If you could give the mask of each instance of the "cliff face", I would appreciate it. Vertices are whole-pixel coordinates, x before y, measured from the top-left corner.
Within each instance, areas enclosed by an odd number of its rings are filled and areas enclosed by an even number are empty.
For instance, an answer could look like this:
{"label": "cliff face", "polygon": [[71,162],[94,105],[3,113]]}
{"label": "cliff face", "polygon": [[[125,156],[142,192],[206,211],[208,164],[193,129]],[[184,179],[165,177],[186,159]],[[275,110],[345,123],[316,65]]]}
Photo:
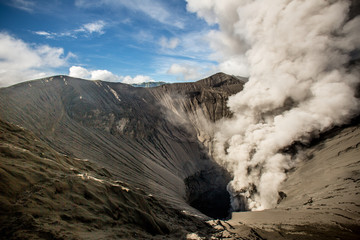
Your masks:
{"label": "cliff face", "polygon": [[241,91],[246,80],[245,78],[239,78],[221,73],[219,73],[212,76],[193,83],[181,83],[164,85],[157,88],[150,89],[151,93],[166,107],[175,113],[180,112],[184,112],[188,116],[196,115],[200,111],[208,121],[214,122],[224,117],[229,117],[231,114],[226,105],[227,100],[229,96]]}
{"label": "cliff face", "polygon": [[164,110],[167,114],[167,118],[176,125],[182,125],[195,130],[197,138],[210,152],[213,132],[214,131],[213,124],[216,121],[227,117],[231,117],[231,113],[227,106],[228,97],[242,90],[246,80],[245,78],[239,78],[221,73],[219,73],[207,78],[206,78],[195,83],[183,83],[167,85],[164,85],[158,88],[151,89],[151,92],[162,105]]}

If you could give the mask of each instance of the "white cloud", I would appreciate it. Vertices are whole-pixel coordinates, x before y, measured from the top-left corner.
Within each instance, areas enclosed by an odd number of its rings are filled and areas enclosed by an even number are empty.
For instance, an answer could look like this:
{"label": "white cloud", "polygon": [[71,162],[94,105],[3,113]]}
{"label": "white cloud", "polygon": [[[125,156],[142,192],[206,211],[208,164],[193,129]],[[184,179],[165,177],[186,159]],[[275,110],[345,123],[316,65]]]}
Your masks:
{"label": "white cloud", "polygon": [[34,34],[45,37],[48,39],[52,39],[56,37],[65,36],[72,36],[72,33],[69,32],[65,33],[66,32],[62,33],[56,33],[44,31],[40,30],[42,31],[33,31]]}
{"label": "white cloud", "polygon": [[52,34],[48,32],[44,31],[34,31],[35,34],[42,36],[50,37]]}
{"label": "white cloud", "polygon": [[112,82],[120,82],[130,84],[148,82],[154,82],[154,81],[151,77],[143,75],[138,75],[134,77],[128,76],[123,76],[117,75],[107,70],[89,70],[83,67],[77,66],[73,66],[69,68],[69,76],[80,78],[83,78],[93,80],[100,80]]}
{"label": "white cloud", "polygon": [[181,80],[186,80],[184,81],[194,80],[198,80],[200,79],[202,75],[200,72],[200,68],[196,66],[191,66],[187,64],[181,64],[183,65],[177,64],[176,63],[171,65],[167,72],[167,74],[177,75],[179,77],[176,79]]}
{"label": "white cloud", "polygon": [[169,38],[169,39],[165,37],[161,37],[159,42],[162,48],[166,48],[173,49],[177,47],[179,45],[180,41],[178,38]]}
{"label": "white cloud", "polygon": [[142,75],[138,75],[133,78],[129,76],[125,76],[122,82],[124,83],[131,84],[135,84],[147,82],[154,82],[154,81],[151,77]]}
{"label": "white cloud", "polygon": [[63,48],[57,48],[46,45],[31,45],[4,32],[0,32],[0,86],[6,86],[45,75],[52,72],[56,68],[66,65],[69,58],[74,56],[71,52],[65,56]]}
{"label": "white cloud", "polygon": [[86,32],[91,34],[93,33],[104,34],[103,28],[105,27],[105,22],[101,20],[99,20],[97,21],[85,24],[79,29],[75,30],[75,32]]}
{"label": "white cloud", "polygon": [[74,77],[87,79],[96,80],[100,80],[112,82],[118,82],[123,81],[124,77],[116,75],[107,70],[89,70],[83,67],[79,66],[73,66],[69,68],[69,76]]}
{"label": "white cloud", "polygon": [[96,33],[100,35],[104,34],[105,33],[104,29],[106,25],[106,24],[103,20],[100,20],[96,21],[84,24],[79,28],[74,30],[74,29],[69,31],[61,32],[55,33],[57,32],[51,32],[40,30],[42,31],[33,31],[34,34],[48,38],[63,37],[70,37],[77,38],[81,33],[83,36],[87,36]]}
{"label": "white cloud", "polygon": [[113,82],[120,81],[124,78],[116,75],[107,70],[94,70],[92,71],[91,72],[91,79],[94,80],[101,80]]}
{"label": "white cloud", "polygon": [[64,49],[62,48],[57,48],[51,47],[47,45],[40,45],[35,48],[36,53],[40,56],[41,60],[41,66],[51,67],[53,68],[60,67],[66,65],[66,62],[68,58],[76,56],[74,54],[70,53],[69,53],[67,57],[64,58]]}
{"label": "white cloud", "polygon": [[69,76],[80,78],[88,79],[91,78],[91,73],[86,69],[82,67],[78,66],[73,66],[69,68]]}

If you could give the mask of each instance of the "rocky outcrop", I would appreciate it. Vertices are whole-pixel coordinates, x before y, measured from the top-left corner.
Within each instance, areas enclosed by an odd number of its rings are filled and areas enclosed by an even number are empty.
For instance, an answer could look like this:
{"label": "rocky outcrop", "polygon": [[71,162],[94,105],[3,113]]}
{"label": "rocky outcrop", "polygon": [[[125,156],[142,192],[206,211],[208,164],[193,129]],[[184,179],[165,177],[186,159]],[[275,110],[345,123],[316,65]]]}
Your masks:
{"label": "rocky outcrop", "polygon": [[231,113],[227,106],[228,97],[242,90],[246,79],[232,76],[222,73],[218,73],[210,77],[201,80],[195,83],[181,83],[168,85],[164,85],[159,88],[151,89],[151,93],[155,96],[162,105],[168,119],[175,124],[185,126],[196,131],[197,138],[210,152],[213,133],[214,130],[212,123],[225,117],[231,117]]}

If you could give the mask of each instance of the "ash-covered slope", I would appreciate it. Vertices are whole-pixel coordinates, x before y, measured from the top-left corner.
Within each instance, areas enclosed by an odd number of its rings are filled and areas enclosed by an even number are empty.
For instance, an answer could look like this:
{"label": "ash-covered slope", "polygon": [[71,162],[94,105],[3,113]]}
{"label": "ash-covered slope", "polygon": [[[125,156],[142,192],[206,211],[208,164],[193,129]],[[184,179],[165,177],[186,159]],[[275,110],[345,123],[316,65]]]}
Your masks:
{"label": "ash-covered slope", "polygon": [[184,238],[188,234],[194,232],[204,236],[209,236],[213,230],[198,218],[187,215],[182,211],[171,206],[166,202],[130,185],[120,181],[107,170],[89,161],[69,157],[59,153],[40,140],[27,130],[0,120],[0,239],[150,239],[164,236],[168,239],[175,239]]}
{"label": "ash-covered slope", "polygon": [[210,156],[214,122],[233,116],[225,104],[229,96],[242,90],[245,80],[220,73],[195,83],[187,83],[164,85],[151,89],[135,88],[125,84],[83,80],[60,76],[38,80],[0,89],[0,118],[31,130],[37,136],[1,121],[1,165],[2,173],[1,197],[3,232],[6,238],[26,237],[59,238],[163,238],[184,238],[187,234],[196,232],[199,236],[238,239],[321,239],[355,239],[359,231],[359,129],[358,123],[323,136],[318,143],[305,151],[304,160],[287,173],[288,178],[281,189],[283,199],[276,208],[258,212],[233,213],[230,221],[209,221],[217,231],[213,233],[205,222],[208,218],[204,214],[214,218],[227,217],[230,200],[225,187],[232,177],[213,161]]}
{"label": "ash-covered slope", "polygon": [[[226,190],[226,185],[230,178],[208,155],[206,150],[198,140],[193,125],[188,122],[179,124],[170,120],[177,118],[163,103],[164,96],[170,94],[184,95],[183,103],[187,106],[207,106],[206,113],[214,120],[227,115],[225,104],[226,97],[242,88],[242,81],[225,74],[218,74],[197,83],[166,85],[153,89],[135,88],[125,84],[83,80],[64,76],[57,76],[20,84],[0,90],[0,117],[6,121],[20,125],[32,131],[38,137],[56,150],[69,156],[88,160],[108,169],[117,179],[140,188],[149,193],[161,197],[170,203],[195,214],[201,214],[188,206],[187,199],[197,205],[198,199],[217,191],[217,193],[206,200],[211,202],[210,216],[215,217],[226,217],[229,206],[229,196]],[[207,186],[196,184],[197,178],[192,175],[212,177],[217,176],[218,181],[210,181]],[[220,113],[213,111],[214,100],[221,102],[222,109]],[[203,192],[201,196],[192,194],[198,191],[200,185]],[[215,210],[213,206],[219,206],[219,213]],[[222,196],[223,200],[218,202],[218,196]],[[204,97],[197,97],[200,92]],[[193,109],[189,108],[190,114]]]}

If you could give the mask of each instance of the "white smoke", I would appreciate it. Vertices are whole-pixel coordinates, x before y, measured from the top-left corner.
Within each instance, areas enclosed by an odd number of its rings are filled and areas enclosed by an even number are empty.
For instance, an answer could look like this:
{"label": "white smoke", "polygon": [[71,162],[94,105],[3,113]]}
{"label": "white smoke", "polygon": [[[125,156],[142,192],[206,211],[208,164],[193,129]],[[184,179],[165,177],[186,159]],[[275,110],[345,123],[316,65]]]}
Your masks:
{"label": "white smoke", "polygon": [[[237,66],[241,69],[245,66],[236,60],[246,58],[250,77],[242,92],[230,97],[228,105],[235,116],[218,124],[215,136],[213,153],[216,159],[232,173],[235,178],[229,183],[228,188],[233,197],[234,210],[244,208],[238,204],[245,204],[247,209],[258,210],[274,207],[277,203],[279,186],[286,178],[285,171],[293,166],[294,161],[289,154],[284,153],[284,149],[297,141],[306,142],[313,135],[345,122],[355,115],[359,109],[359,101],[355,96],[355,90],[359,82],[359,72],[349,69],[350,53],[360,48],[360,39],[358,35],[360,27],[360,17],[348,20],[350,1],[338,0],[274,0],[270,1],[260,0],[236,0],[232,1],[214,0],[188,0],[188,10],[195,12],[209,22],[219,24],[220,30],[213,35],[227,40],[228,44],[222,48],[216,48],[221,56],[220,63],[231,62],[230,66]],[[229,54],[233,48],[235,53]],[[214,39],[217,45],[219,39]]]}

